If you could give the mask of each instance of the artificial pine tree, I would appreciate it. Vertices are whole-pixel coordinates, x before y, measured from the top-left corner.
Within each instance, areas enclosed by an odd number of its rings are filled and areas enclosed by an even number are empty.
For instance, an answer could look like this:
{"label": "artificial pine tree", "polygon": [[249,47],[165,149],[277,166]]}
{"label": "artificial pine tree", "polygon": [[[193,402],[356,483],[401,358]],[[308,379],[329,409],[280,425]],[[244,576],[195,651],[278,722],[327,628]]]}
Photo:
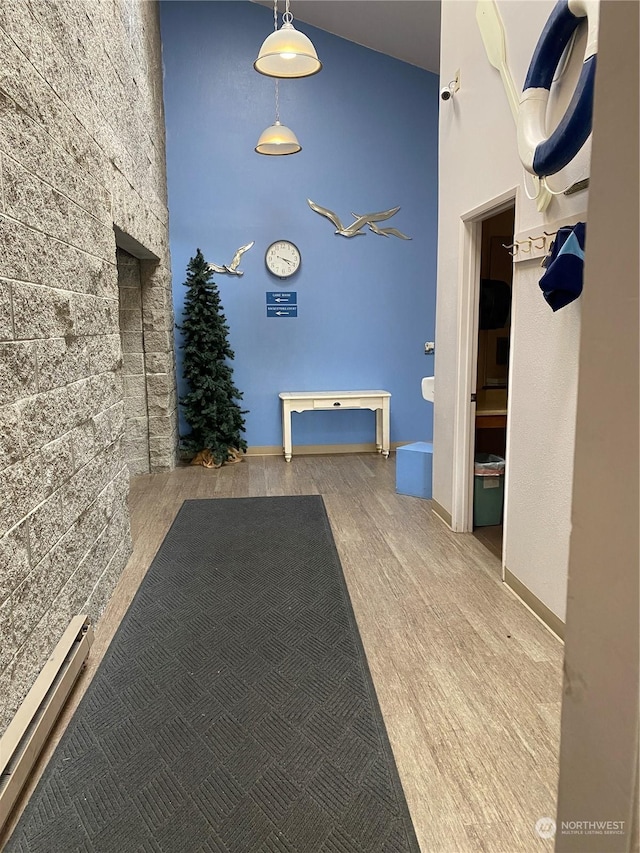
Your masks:
{"label": "artificial pine tree", "polygon": [[240,452],[247,449],[246,441],[241,436],[245,428],[244,413],[236,401],[242,399],[242,394],[233,383],[230,362],[235,356],[228,342],[229,328],[222,310],[218,288],[213,279],[213,273],[198,248],[196,255],[188,261],[186,285],[188,290],[184,305],[184,322],[176,327],[183,333],[183,342],[180,346],[184,350],[183,373],[190,391],[180,398],[185,418],[192,432],[181,439],[184,450],[199,457],[198,461],[210,468],[240,459]]}

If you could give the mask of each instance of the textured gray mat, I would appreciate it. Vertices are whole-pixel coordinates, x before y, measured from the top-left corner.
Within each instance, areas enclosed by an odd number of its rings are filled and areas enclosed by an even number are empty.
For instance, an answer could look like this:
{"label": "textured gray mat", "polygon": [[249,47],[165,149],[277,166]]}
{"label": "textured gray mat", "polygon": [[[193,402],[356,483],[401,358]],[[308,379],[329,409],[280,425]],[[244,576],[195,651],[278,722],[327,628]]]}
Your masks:
{"label": "textured gray mat", "polygon": [[399,853],[419,851],[376,699],[322,498],[315,496],[185,501],[7,846],[6,853],[130,853]]}

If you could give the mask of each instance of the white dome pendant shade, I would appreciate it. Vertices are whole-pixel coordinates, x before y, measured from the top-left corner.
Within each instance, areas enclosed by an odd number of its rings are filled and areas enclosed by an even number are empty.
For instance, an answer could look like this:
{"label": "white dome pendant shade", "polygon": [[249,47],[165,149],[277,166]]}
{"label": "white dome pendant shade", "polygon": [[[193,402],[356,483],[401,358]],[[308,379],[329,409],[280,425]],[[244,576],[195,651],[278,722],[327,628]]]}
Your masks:
{"label": "white dome pendant shade", "polygon": [[267,37],[260,48],[259,54],[254,63],[255,70],[264,75],[280,78],[300,78],[314,75],[321,70],[322,64],[310,39],[301,32],[295,29],[284,15],[282,27]]}
{"label": "white dome pendant shade", "polygon": [[315,49],[310,39],[293,27],[293,16],[289,8],[289,0],[286,0],[285,11],[282,17],[283,23],[278,31],[278,15],[277,0],[274,0],[274,31],[264,40],[254,64],[255,70],[264,75],[279,78],[299,78],[313,75],[321,70],[322,64],[319,60]]}
{"label": "white dome pendant shade", "polygon": [[275,93],[275,120],[273,124],[263,131],[254,150],[259,154],[274,155],[280,155],[295,154],[302,150],[295,133],[291,129],[281,124],[280,120],[279,105],[279,81],[277,78],[274,85]]}
{"label": "white dome pendant shade", "polygon": [[260,154],[271,155],[282,155],[295,154],[302,150],[297,138],[292,130],[282,124],[277,119],[274,124],[264,130],[260,137],[254,151]]}

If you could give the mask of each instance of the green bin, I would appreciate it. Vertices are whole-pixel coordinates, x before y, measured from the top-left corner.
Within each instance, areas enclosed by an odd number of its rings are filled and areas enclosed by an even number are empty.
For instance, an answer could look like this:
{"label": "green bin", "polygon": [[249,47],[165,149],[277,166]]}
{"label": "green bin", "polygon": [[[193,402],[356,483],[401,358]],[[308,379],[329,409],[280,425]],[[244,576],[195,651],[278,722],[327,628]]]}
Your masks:
{"label": "green bin", "polygon": [[502,523],[504,496],[504,472],[505,460],[493,454],[476,454],[475,460],[474,475],[473,526],[477,527],[498,525]]}

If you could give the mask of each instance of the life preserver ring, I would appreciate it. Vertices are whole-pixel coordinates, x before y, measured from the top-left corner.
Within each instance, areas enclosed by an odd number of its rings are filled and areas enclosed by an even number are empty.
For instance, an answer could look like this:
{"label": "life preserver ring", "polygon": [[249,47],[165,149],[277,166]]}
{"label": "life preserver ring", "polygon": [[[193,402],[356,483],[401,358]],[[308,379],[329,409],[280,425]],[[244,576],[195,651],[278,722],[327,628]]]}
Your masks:
{"label": "life preserver ring", "polygon": [[[591,133],[597,45],[599,0],[559,0],[550,15],[536,47],[529,67],[520,101],[517,130],[519,156],[526,170],[532,174],[541,177],[557,173],[573,159]],[[571,36],[585,16],[588,21],[588,34],[584,60],[578,83],[568,108],[558,126],[548,138],[546,132],[546,110],[554,74]]]}

